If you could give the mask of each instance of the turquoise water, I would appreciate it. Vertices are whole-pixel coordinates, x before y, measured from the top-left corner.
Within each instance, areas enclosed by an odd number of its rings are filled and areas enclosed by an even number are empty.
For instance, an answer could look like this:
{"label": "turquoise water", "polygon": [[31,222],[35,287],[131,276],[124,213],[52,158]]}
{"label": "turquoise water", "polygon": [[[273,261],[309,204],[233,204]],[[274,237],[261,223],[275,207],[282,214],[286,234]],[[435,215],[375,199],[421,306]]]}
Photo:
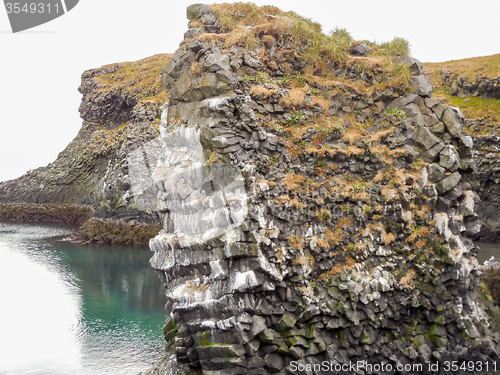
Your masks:
{"label": "turquoise water", "polygon": [[162,357],[163,349],[162,327],[165,320],[164,305],[165,299],[161,282],[148,263],[151,253],[147,247],[113,247],[82,245],[71,243],[65,238],[73,232],[73,227],[50,224],[0,224],[0,375],[16,375],[35,374],[66,375],[135,374],[146,369]]}
{"label": "turquoise water", "polygon": [[[162,327],[165,322],[163,285],[148,263],[151,253],[147,247],[115,247],[82,245],[71,243],[66,238],[75,230],[69,226],[49,224],[0,224],[0,375],[68,375],[135,374],[148,368],[163,356],[163,346]],[[500,260],[500,246],[496,244],[479,244],[480,248],[478,259],[480,263],[493,256]]]}

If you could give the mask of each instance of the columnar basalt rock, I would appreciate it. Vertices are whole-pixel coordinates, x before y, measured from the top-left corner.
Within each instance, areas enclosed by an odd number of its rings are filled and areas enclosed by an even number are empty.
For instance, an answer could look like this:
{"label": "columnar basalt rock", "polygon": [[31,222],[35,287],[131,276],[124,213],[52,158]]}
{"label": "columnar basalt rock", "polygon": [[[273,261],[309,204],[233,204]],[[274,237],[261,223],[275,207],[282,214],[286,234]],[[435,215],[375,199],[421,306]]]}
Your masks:
{"label": "columnar basalt rock", "polygon": [[[498,119],[498,101],[500,97],[499,73],[497,65],[499,55],[481,57],[434,64],[426,64],[425,71],[430,74],[434,85],[442,100],[448,102],[462,105],[464,109],[465,125],[465,133],[470,136],[474,146],[472,154],[467,161],[461,160],[461,164],[470,162],[474,164],[471,180],[472,189],[476,192],[481,201],[477,202],[476,212],[482,223],[482,229],[475,225],[473,230],[467,232],[476,240],[484,242],[498,242],[500,238],[500,219],[498,214],[500,207],[498,199],[500,192],[500,181],[498,174],[500,163],[498,156],[498,137],[500,133]],[[461,154],[466,150],[462,144],[459,148]]]}
{"label": "columnar basalt rock", "polygon": [[[413,91],[384,84],[383,72],[370,74],[338,64],[333,73],[336,77],[353,75],[373,88],[364,90],[346,81],[323,79],[307,72],[307,63],[287,44],[269,40],[274,36],[263,34],[254,48],[245,48],[222,33],[220,18],[210,6],[194,5],[187,10],[191,30],[162,72],[162,83],[170,98],[164,107],[161,128],[163,148],[151,177],[159,187],[158,206],[164,217],[164,229],[151,242],[151,264],[166,284],[168,318],[164,327],[167,355],[150,373],[256,374],[293,373],[300,364],[307,374],[337,373],[320,365],[325,361],[332,366],[365,361],[396,366],[423,364],[422,373],[433,373],[426,364],[438,361],[496,361],[499,348],[478,300],[477,249],[469,238],[481,227],[475,211],[473,140],[461,132],[464,120],[461,112],[434,99],[416,59],[402,59],[413,68]],[[442,365],[437,373],[447,373]],[[267,19],[279,18],[274,12]]]}

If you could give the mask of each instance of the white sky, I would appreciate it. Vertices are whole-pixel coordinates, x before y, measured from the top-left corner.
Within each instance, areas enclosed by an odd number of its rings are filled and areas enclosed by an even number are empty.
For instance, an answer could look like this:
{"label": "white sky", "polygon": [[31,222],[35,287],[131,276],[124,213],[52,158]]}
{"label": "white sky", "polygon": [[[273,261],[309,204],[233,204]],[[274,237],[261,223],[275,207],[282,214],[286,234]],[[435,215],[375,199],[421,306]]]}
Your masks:
{"label": "white sky", "polygon": [[[12,34],[6,11],[0,6],[0,181],[18,177],[27,171],[52,162],[77,133],[81,126],[78,110],[81,98],[77,90],[82,71],[116,62],[133,61],[159,53],[174,53],[187,27],[186,6],[197,1],[173,0],[80,0],[79,4],[71,11],[58,19],[24,32]],[[500,24],[497,19],[500,12],[500,0],[429,0],[413,1],[391,0],[310,1],[286,0],[254,0],[257,5],[274,5],[284,10],[291,10],[322,24],[324,33],[339,26],[347,29],[356,40],[366,39],[379,42],[392,40],[395,35],[410,40],[413,56],[425,62],[435,62],[500,53]]]}

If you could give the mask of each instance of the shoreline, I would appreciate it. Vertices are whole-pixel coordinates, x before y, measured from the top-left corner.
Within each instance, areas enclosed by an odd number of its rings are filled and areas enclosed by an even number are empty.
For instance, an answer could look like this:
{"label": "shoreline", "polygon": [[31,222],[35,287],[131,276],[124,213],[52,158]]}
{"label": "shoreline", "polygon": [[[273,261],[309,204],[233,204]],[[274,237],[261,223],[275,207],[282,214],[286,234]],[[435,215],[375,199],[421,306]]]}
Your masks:
{"label": "shoreline", "polygon": [[75,236],[70,240],[84,244],[92,243],[97,244],[120,245],[143,245],[148,243],[150,238],[156,236],[163,226],[156,224],[148,224],[134,221],[128,222],[94,218],[94,210],[88,206],[78,205],[46,203],[35,204],[13,203],[11,204],[0,204],[0,222],[17,222],[21,223],[32,222],[42,222],[63,223],[72,224],[78,226]]}

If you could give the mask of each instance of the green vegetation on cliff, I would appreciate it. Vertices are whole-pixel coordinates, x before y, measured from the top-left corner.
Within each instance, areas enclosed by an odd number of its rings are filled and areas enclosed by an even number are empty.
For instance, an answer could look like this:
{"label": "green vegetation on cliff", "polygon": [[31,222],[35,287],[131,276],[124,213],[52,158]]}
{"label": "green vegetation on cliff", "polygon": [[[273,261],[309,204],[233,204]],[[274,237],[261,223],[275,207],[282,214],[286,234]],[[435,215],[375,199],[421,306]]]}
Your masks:
{"label": "green vegetation on cliff", "polygon": [[[226,35],[224,36],[227,47],[240,41],[248,48],[255,47],[262,36],[267,35],[267,41],[272,43],[270,35],[280,43],[295,49],[298,54],[303,56],[312,62],[317,63],[325,59],[329,62],[335,62],[339,64],[345,64],[350,54],[351,48],[362,42],[354,42],[348,30],[336,28],[327,35],[323,33],[321,25],[292,11],[284,12],[273,6],[267,6],[259,7],[252,3],[213,4],[214,13],[221,19],[221,29]],[[372,50],[372,56],[405,56],[409,54],[409,42],[401,38],[396,38],[392,41],[380,44],[370,43]]]}
{"label": "green vegetation on cliff", "polygon": [[[137,148],[158,136],[161,111],[160,107],[168,99],[160,84],[160,70],[172,56],[167,54],[160,54],[137,61],[113,64],[86,71],[82,74],[82,82],[79,90],[82,94],[82,102],[79,109],[84,123],[78,134],[59,155],[53,163],[29,172],[17,179],[0,183],[0,203],[5,203],[0,213],[0,220],[49,221],[71,221],[73,216],[80,217],[81,207],[85,205],[90,214],[78,222],[79,226],[93,215],[99,219],[113,219],[115,227],[109,222],[93,221],[86,224],[80,231],[80,238],[85,241],[113,243],[144,243],[158,232],[156,225],[150,228],[135,226],[125,229],[127,221],[154,224],[159,220],[157,216],[136,210],[132,196],[127,195],[130,185],[127,156]],[[10,203],[24,203],[11,207]],[[136,232],[143,231],[144,235]]]}
{"label": "green vegetation on cliff", "polygon": [[[321,25],[292,11],[285,12],[273,6],[265,6],[259,7],[252,3],[212,4],[212,9],[220,21],[220,33],[214,33],[204,27],[203,23],[197,20],[192,20],[190,27],[198,27],[207,32],[199,37],[206,42],[216,40],[221,41],[226,49],[237,44],[251,50],[263,42],[270,49],[278,43],[286,47],[288,53],[294,53],[306,63],[307,67],[306,75],[314,75],[319,79],[332,78],[334,69],[349,67],[369,75],[376,71],[382,71],[389,79],[388,84],[393,87],[408,87],[411,76],[408,66],[395,62],[393,56],[409,56],[410,48],[409,42],[405,39],[396,37],[393,41],[379,44],[367,41],[354,41],[347,30],[338,28],[326,34],[322,32]],[[353,48],[362,44],[368,46],[366,52],[356,56],[351,53]],[[360,85],[364,89],[368,89],[368,85]],[[272,58],[268,62],[272,64]]]}
{"label": "green vegetation on cliff", "polygon": [[[188,8],[189,27],[180,46],[160,74],[170,102],[162,124],[162,141],[170,150],[155,171],[168,188],[160,199],[166,213],[164,230],[149,243],[155,253],[150,264],[165,278],[170,318],[179,330],[166,328],[167,358],[157,369],[161,375],[199,367],[206,372],[223,369],[235,374],[290,372],[292,359],[312,363],[324,360],[345,363],[366,358],[378,363],[446,361],[485,357],[497,358],[497,353],[480,349],[478,343],[494,343],[487,318],[479,313],[476,250],[470,238],[481,229],[475,210],[476,196],[472,189],[475,170],[473,140],[462,132],[464,120],[459,110],[444,105],[432,95],[432,88],[418,60],[352,41],[343,29],[326,36],[312,21],[272,8],[239,3],[210,6],[198,3]],[[231,164],[245,185],[243,197],[232,198],[226,210],[234,220],[205,223],[199,217],[215,217],[216,207],[203,204],[212,201],[214,170]],[[391,62],[404,62],[409,85],[394,85]],[[187,154],[185,148],[194,149],[198,139],[205,157],[207,173],[199,173],[198,154]],[[182,169],[182,176],[171,172]]]}
{"label": "green vegetation on cliff", "polygon": [[98,84],[99,91],[107,91],[111,89],[118,89],[124,92],[131,92],[138,100],[145,101],[152,101],[162,105],[165,103],[168,98],[166,92],[162,89],[160,79],[160,72],[163,67],[171,58],[171,54],[159,54],[133,62],[126,62],[102,66],[103,70],[107,68],[112,70],[112,72],[96,76],[95,80]]}

